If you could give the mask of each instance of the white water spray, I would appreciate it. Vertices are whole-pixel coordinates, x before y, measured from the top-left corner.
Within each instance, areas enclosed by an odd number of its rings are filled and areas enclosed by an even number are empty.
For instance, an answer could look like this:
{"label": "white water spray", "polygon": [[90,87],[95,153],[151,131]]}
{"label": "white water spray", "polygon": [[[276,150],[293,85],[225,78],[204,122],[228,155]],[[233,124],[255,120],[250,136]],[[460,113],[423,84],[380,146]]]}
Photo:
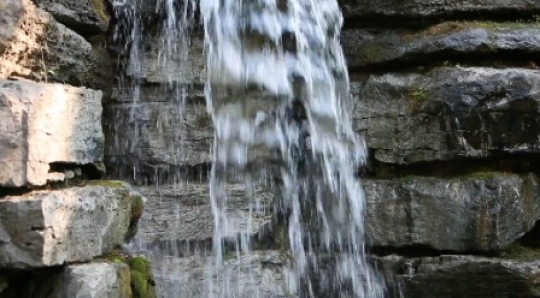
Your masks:
{"label": "white water spray", "polygon": [[276,201],[276,212],[285,215],[291,255],[286,273],[289,294],[299,297],[383,297],[383,290],[378,278],[367,262],[364,248],[363,209],[365,204],[362,189],[355,173],[365,160],[366,154],[364,142],[352,131],[349,102],[348,75],[339,40],[342,17],[336,0],[201,0],[200,5],[205,27],[205,38],[208,60],[207,104],[216,128],[210,189],[213,213],[215,221],[213,273],[219,281],[209,286],[223,289],[210,291],[220,297],[233,297],[233,292],[222,287],[231,287],[228,276],[222,268],[226,258],[225,244],[232,242],[238,257],[248,258],[252,254],[249,235],[254,231],[246,231],[238,237],[230,235],[228,212],[233,207],[228,203],[225,185],[231,180],[231,171],[248,183],[260,176],[276,175],[281,182],[280,199]]}

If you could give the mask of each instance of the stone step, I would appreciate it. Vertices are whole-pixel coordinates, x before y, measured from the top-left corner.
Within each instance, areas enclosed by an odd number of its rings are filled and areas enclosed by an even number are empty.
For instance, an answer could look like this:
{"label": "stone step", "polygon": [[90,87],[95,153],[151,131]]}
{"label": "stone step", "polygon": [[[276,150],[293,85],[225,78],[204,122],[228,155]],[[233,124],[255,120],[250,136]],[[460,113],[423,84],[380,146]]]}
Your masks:
{"label": "stone step", "polygon": [[132,208],[140,208],[142,198],[126,184],[113,181],[97,181],[83,187],[76,187],[52,191],[36,191],[20,196],[7,196],[0,199],[0,268],[20,268],[20,269],[61,265],[65,263],[89,261],[95,257],[105,254],[125,241],[132,218]]}
{"label": "stone step", "polygon": [[540,148],[540,121],[538,116],[540,97],[540,71],[527,69],[513,68],[499,69],[475,67],[441,67],[425,73],[391,73],[379,76],[374,74],[364,83],[352,82],[352,92],[355,99],[355,129],[364,136],[369,148],[373,150],[375,159],[381,162],[405,165],[419,162],[451,160],[461,158],[471,158],[490,157],[494,152],[519,153],[538,153]]}
{"label": "stone step", "polygon": [[[395,283],[394,292],[385,297],[444,298],[458,297],[467,298],[487,298],[540,297],[538,289],[538,279],[540,275],[540,262],[537,256],[529,259],[511,258],[490,258],[467,255],[451,255],[435,257],[409,258],[394,255],[384,257],[374,258],[379,267],[386,276],[388,281]],[[402,291],[402,296],[397,293]]]}
{"label": "stone step", "polygon": [[424,247],[441,251],[471,252],[490,251],[505,249],[533,228],[535,221],[540,219],[540,180],[533,174],[523,175],[489,172],[447,179],[412,176],[389,180],[363,179],[363,185],[367,203],[365,217],[368,242],[370,246],[394,247]]}
{"label": "stone step", "polygon": [[90,165],[99,170],[104,171],[102,164],[104,140],[101,123],[101,106],[102,92],[84,88],[76,88],[68,85],[39,83],[27,81],[14,81],[0,80],[0,138],[0,164],[3,169],[0,173],[0,187],[17,187],[35,185],[46,185],[51,163],[57,163],[83,165]]}
{"label": "stone step", "polygon": [[[540,23],[516,23],[474,22],[447,22],[432,26],[426,29],[419,30],[395,29],[362,29],[350,28],[342,32],[342,44],[349,68],[361,68],[379,64],[415,61],[419,64],[426,63],[428,58],[437,59],[442,63],[448,59],[470,55],[478,54],[482,55],[508,53],[515,52],[533,55],[540,53]],[[514,56],[514,60],[521,56]]]}

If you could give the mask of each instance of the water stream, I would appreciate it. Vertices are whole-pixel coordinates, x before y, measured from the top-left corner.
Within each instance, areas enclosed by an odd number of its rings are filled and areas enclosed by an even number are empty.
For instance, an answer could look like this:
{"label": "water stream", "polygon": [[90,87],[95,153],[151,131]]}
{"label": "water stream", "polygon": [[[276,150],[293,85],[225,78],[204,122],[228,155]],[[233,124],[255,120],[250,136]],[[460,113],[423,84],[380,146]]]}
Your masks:
{"label": "water stream", "polygon": [[[198,252],[186,258],[179,258],[155,248],[133,245],[132,249],[152,256],[155,274],[167,276],[168,285],[158,285],[158,296],[166,298],[195,297],[337,297],[376,298],[383,297],[383,285],[366,258],[363,221],[364,196],[356,172],[366,160],[366,146],[352,129],[348,73],[339,41],[339,36],[343,20],[336,0],[198,0],[204,25],[208,78],[205,90],[207,108],[215,128],[212,165],[209,184],[209,194],[214,221],[213,250],[209,259],[204,252]],[[186,84],[177,73],[183,73],[188,62],[189,32],[194,25],[196,0],[161,0],[150,6],[160,16],[157,67],[168,93],[177,104],[180,116],[185,111]],[[125,68],[129,80],[120,84],[131,93],[131,121],[137,133],[141,86],[147,78],[142,77],[146,67],[141,55],[145,24],[141,16],[150,4],[137,0],[115,0],[115,10],[123,13],[124,24],[119,30],[126,40],[124,52],[129,53]],[[270,228],[276,233],[281,228],[286,234],[286,251],[273,251],[263,255],[254,248],[253,235],[260,234],[261,225],[251,220],[239,224],[233,215],[239,205],[232,192],[241,191],[244,199],[248,201],[248,218],[255,218],[257,214],[266,214],[266,204],[255,194],[262,184],[271,188],[274,199],[271,205],[274,220]],[[262,257],[284,263],[279,274],[283,277],[284,288],[277,294],[266,291],[259,266]],[[188,283],[193,280],[181,274],[187,270],[205,273],[206,289],[191,291],[173,286]],[[126,140],[134,153],[127,165],[133,165],[132,179],[139,180],[137,158],[140,152],[138,135]],[[180,140],[174,150],[183,151]],[[174,187],[187,187],[185,183],[179,183]],[[183,140],[182,131],[177,138]]]}
{"label": "water stream", "polygon": [[[213,152],[213,164],[210,182],[210,193],[215,223],[213,273],[219,273],[225,258],[224,245],[230,238],[228,211],[231,207],[224,189],[232,172],[250,184],[255,174],[271,172],[281,183],[279,199],[275,202],[276,212],[283,215],[287,226],[290,255],[285,273],[288,294],[301,297],[383,297],[382,286],[366,259],[363,222],[364,195],[358,179],[355,174],[367,157],[364,142],[352,131],[347,69],[339,41],[339,35],[343,19],[336,0],[255,0],[249,1],[227,0],[201,0],[200,7],[204,22],[208,64],[207,105],[216,128]],[[249,236],[236,240],[236,255],[249,258],[251,254]],[[218,280],[227,280],[227,276],[218,276]],[[229,285],[226,281],[216,286]],[[232,297],[225,292],[221,297]],[[249,231],[241,235],[251,235]]]}

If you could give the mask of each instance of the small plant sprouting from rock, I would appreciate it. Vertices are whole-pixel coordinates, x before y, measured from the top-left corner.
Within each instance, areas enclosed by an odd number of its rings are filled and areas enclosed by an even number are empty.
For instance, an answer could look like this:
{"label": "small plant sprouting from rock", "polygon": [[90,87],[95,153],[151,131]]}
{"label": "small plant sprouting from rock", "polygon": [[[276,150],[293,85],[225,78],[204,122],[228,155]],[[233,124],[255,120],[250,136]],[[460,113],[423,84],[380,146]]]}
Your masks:
{"label": "small plant sprouting from rock", "polygon": [[413,111],[417,111],[425,100],[427,99],[427,90],[423,88],[415,88],[417,89],[410,90],[408,94],[408,98],[410,99],[411,103],[411,108]]}

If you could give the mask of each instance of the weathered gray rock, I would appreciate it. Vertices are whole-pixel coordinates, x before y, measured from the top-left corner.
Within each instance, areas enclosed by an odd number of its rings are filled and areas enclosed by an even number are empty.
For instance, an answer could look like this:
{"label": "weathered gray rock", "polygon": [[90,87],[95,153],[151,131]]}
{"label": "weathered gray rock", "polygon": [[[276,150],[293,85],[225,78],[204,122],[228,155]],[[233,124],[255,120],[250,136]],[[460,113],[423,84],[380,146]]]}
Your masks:
{"label": "weathered gray rock", "polygon": [[15,1],[1,0],[0,3],[0,56],[8,46],[10,41],[14,38],[17,32],[17,27],[19,26],[19,22],[21,22],[21,17],[23,14],[24,9],[21,1]]}
{"label": "weathered gray rock", "polygon": [[[110,57],[105,52],[94,49],[91,44],[82,37],[58,22],[48,13],[38,8],[29,0],[11,0],[8,5],[22,6],[24,10],[16,26],[12,26],[13,35],[5,50],[0,55],[0,78],[21,77],[37,80],[66,83],[77,86],[85,86],[93,89],[104,90],[110,89],[113,83]],[[0,15],[4,15],[4,10],[1,10]]]}
{"label": "weathered gray rock", "polygon": [[108,252],[116,246],[122,244],[127,233],[131,218],[131,209],[133,201],[137,199],[138,194],[134,192],[126,185],[118,182],[112,183],[103,182],[104,186],[95,185],[54,191],[37,191],[21,196],[8,196],[0,199],[0,268],[23,268],[59,265],[68,262],[83,262]]}
{"label": "weathered gray rock", "polygon": [[[218,292],[224,289],[230,290],[225,296],[248,298],[254,297],[269,298],[275,298],[296,297],[287,293],[286,277],[282,275],[284,258],[279,251],[254,251],[250,258],[243,257],[239,262],[236,258],[226,260],[222,270],[219,274],[221,281],[215,281],[213,294],[211,293],[208,281],[208,270],[209,258],[195,257],[177,258],[165,257],[160,260],[153,261],[155,270],[156,288],[161,297],[189,298],[220,297],[225,293]],[[229,283],[228,287],[220,285],[222,283]]]}
{"label": "weathered gray rock", "polygon": [[104,128],[107,142],[105,155],[109,165],[119,170],[126,168],[130,174],[135,170],[146,172],[153,176],[154,170],[167,169],[171,166],[190,166],[207,163],[211,160],[211,148],[213,140],[213,130],[212,121],[204,103],[199,101],[193,102],[187,102],[184,107],[180,102],[168,101],[170,102],[141,102],[135,107],[131,104],[109,105],[105,108],[104,119]]}
{"label": "weathered gray rock", "polygon": [[26,81],[12,81],[0,80],[0,136],[0,166],[4,169],[0,173],[0,186],[9,187],[18,187],[26,185],[44,185],[49,177],[50,164],[56,162],[86,165],[93,165],[100,169],[103,158],[104,137],[101,125],[101,92],[83,88],[77,88],[66,85],[37,83]]}
{"label": "weathered gray rock", "polygon": [[468,251],[488,251],[504,249],[531,229],[540,216],[540,180],[534,175],[519,176],[515,174],[493,173],[480,173],[475,175],[458,178],[448,179],[417,177],[408,177],[390,180],[377,180],[363,179],[363,185],[367,200],[366,213],[366,227],[370,245],[396,247],[419,245],[439,250]]}
{"label": "weathered gray rock", "polygon": [[418,31],[399,29],[352,29],[344,30],[342,34],[342,44],[349,67],[362,67],[380,63],[390,63],[396,61],[402,62],[417,59],[425,59],[425,55],[432,55],[451,52],[455,54],[465,54],[478,53],[487,54],[502,51],[519,51],[519,53],[540,53],[540,24],[473,22],[449,22],[439,24],[424,30]]}
{"label": "weathered gray rock", "polygon": [[171,49],[167,50],[167,45],[163,43],[163,33],[160,34],[142,36],[142,47],[141,60],[134,63],[130,64],[127,70],[127,75],[134,78],[142,79],[147,82],[154,83],[198,84],[201,85],[206,82],[206,58],[204,54],[204,43],[203,38],[200,33],[191,35],[190,38],[174,37],[171,41]]}
{"label": "weathered gray rock", "polygon": [[[212,239],[214,230],[214,219],[211,208],[208,183],[202,183],[184,182],[171,185],[164,185],[157,187],[147,187],[137,188],[143,196],[147,198],[145,209],[140,221],[138,234],[136,236],[136,240],[146,243],[151,243],[155,240],[162,241],[208,241]],[[229,234],[224,237],[230,237],[251,232],[255,234],[270,223],[272,210],[270,205],[273,197],[271,192],[262,182],[254,181],[252,185],[253,193],[249,191],[241,184],[229,184],[227,188],[229,212],[228,217],[230,225],[226,229]]]}
{"label": "weathered gray rock", "polygon": [[514,152],[539,152],[540,144],[540,121],[538,116],[540,97],[540,71],[524,69],[514,69],[468,68],[457,67],[453,68],[439,68],[425,74],[408,73],[391,73],[380,76],[371,76],[364,85],[353,83],[352,91],[357,100],[355,112],[355,129],[364,134],[369,148],[373,149],[375,160],[388,163],[407,164],[424,161],[450,160],[460,157],[487,157],[494,151]]}
{"label": "weathered gray rock", "polygon": [[376,259],[380,269],[385,272],[389,281],[399,283],[399,287],[404,296],[393,295],[388,297],[440,298],[462,297],[467,298],[487,298],[540,297],[540,291],[538,287],[538,279],[540,275],[540,261],[536,258],[527,260],[490,258],[463,255],[461,256],[448,256],[417,258],[406,258],[395,256],[389,256]]}
{"label": "weathered gray rock", "polygon": [[410,17],[420,17],[446,15],[475,12],[494,13],[522,11],[527,11],[533,13],[540,10],[540,3],[534,0],[502,0],[498,1],[486,0],[457,0],[453,1],[431,0],[417,0],[405,2],[398,0],[339,0],[339,2],[345,17],[350,17],[373,16],[373,15],[395,17],[399,16]]}
{"label": "weathered gray rock", "polygon": [[90,298],[130,298],[134,297],[130,287],[130,273],[128,265],[123,263],[109,263],[103,262],[101,263],[75,264],[67,266],[59,276],[54,288],[52,295],[46,297],[63,298],[79,297]]}
{"label": "weathered gray rock", "polygon": [[34,0],[37,6],[50,13],[57,21],[78,32],[89,34],[93,34],[104,33],[107,29],[110,18],[107,8],[106,0],[89,0],[85,1],[73,0]]}

